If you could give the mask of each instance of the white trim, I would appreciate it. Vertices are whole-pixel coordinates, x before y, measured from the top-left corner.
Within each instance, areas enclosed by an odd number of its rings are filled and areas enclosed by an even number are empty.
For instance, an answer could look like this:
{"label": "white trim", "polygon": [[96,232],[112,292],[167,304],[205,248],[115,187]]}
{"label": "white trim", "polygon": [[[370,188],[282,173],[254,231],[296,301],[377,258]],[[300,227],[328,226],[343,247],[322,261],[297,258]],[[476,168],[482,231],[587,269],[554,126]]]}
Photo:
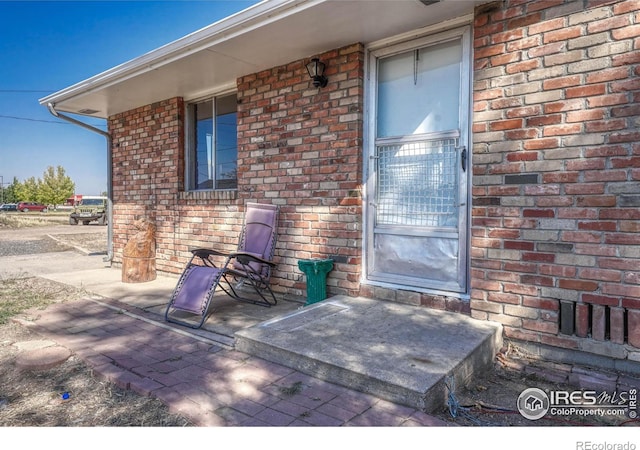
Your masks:
{"label": "white trim", "polygon": [[[466,170],[465,174],[467,178],[466,206],[465,213],[466,229],[464,230],[465,240],[459,240],[460,256],[465,262],[466,280],[466,286],[467,290],[466,294],[470,295],[471,289],[471,252],[472,213],[473,167],[472,159],[473,149],[473,140],[471,135],[473,126],[473,107],[474,103],[473,94],[474,67],[473,66],[474,57],[473,48],[473,29],[472,23],[465,26],[462,41],[463,47],[462,70],[468,72],[467,85],[461,85],[461,99],[464,95],[468,99],[466,115],[462,108],[460,108],[462,133],[461,142],[466,142]],[[461,83],[465,81],[461,79]],[[460,199],[462,202],[462,195]]]}
{"label": "white trim", "polygon": [[388,45],[382,48],[371,49],[371,53],[376,58],[381,58],[404,52],[409,48],[416,48],[434,45],[441,43],[458,39],[462,39],[469,30],[468,24],[465,26],[459,27],[455,29],[450,29],[434,34],[418,37],[409,41],[403,40]]}
{"label": "white trim", "polygon": [[196,103],[214,97],[225,96],[237,91],[237,84],[235,81],[218,87],[210,89],[198,94],[183,98],[185,105],[188,103]]}
{"label": "white trim", "polygon": [[473,14],[469,14],[448,20],[429,26],[377,41],[371,43],[367,45],[367,49],[372,52],[387,47],[403,43],[408,41],[412,41],[423,38],[433,37],[433,35],[456,30],[471,25],[474,18]]}
{"label": "white trim", "polygon": [[456,129],[452,130],[416,134],[409,136],[398,136],[400,137],[393,136],[374,139],[377,145],[394,145],[407,143],[426,140],[430,140],[453,139],[460,138],[460,131]]}

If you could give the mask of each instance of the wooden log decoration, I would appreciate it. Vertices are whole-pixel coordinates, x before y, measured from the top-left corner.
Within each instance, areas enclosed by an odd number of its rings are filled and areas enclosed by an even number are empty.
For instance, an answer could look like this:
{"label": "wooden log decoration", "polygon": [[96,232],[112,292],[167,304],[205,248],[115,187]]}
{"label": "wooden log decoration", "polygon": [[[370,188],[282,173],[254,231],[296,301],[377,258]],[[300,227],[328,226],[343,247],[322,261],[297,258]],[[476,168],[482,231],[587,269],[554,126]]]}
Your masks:
{"label": "wooden log decoration", "polygon": [[129,240],[125,246],[123,251],[122,270],[122,282],[127,283],[136,283],[152,281],[156,279],[156,265],[155,260],[156,244],[155,235],[156,229],[155,224],[145,217],[135,220],[133,225],[137,231]]}

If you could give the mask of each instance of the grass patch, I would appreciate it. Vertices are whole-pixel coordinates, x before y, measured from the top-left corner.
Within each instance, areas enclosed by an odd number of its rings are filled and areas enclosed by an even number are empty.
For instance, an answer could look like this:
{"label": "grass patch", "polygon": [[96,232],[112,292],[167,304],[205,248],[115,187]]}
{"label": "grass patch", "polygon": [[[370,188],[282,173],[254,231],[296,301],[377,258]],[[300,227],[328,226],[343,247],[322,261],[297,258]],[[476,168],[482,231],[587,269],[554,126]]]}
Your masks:
{"label": "grass patch", "polygon": [[39,227],[60,224],[68,224],[68,215],[29,215],[25,213],[12,214],[0,213],[0,228],[16,229],[34,227]]}
{"label": "grass patch", "polygon": [[42,308],[66,298],[70,291],[75,291],[75,289],[57,283],[45,282],[35,277],[26,277],[24,278],[17,278],[0,280],[0,325],[7,323],[10,318],[32,308]]}
{"label": "grass patch", "polygon": [[[192,426],[188,420],[171,412],[159,399],[141,396],[130,390],[123,389],[95,376],[93,369],[82,362],[77,356],[73,356],[61,364],[45,370],[23,370],[14,363],[19,350],[14,343],[43,339],[36,333],[10,320],[0,327],[0,427],[106,427],[143,426],[147,427]],[[43,278],[22,278],[5,280],[0,277],[0,324],[24,308],[45,306],[52,302],[73,301],[80,290]],[[62,393],[69,393],[69,399],[62,400]]]}

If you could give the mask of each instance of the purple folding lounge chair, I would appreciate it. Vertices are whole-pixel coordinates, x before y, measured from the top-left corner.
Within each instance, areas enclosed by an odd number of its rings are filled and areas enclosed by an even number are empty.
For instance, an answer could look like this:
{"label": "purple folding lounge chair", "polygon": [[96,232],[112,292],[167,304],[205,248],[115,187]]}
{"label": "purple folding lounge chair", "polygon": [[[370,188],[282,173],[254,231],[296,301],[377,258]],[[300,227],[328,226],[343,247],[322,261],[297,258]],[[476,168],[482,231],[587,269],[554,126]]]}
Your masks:
{"label": "purple folding lounge chair", "polygon": [[[218,287],[234,299],[268,307],[276,304],[277,300],[269,285],[272,268],[276,265],[272,262],[276,240],[278,207],[274,205],[251,203],[247,203],[244,223],[236,252],[227,253],[212,249],[199,248],[191,250],[192,256],[180,277],[165,313],[165,319],[169,322],[180,324],[193,328],[200,328],[208,316],[209,305]],[[252,288],[257,296],[247,297],[239,294],[247,288]],[[214,256],[224,260],[223,264],[215,265]]]}

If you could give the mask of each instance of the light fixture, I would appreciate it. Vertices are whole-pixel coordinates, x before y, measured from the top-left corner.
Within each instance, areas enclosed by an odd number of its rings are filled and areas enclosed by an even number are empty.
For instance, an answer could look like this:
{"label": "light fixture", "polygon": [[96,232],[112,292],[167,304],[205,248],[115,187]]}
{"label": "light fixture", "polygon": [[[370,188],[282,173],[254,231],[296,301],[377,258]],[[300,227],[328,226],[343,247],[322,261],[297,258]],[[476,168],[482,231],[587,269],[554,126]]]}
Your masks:
{"label": "light fixture", "polygon": [[328,79],[324,76],[324,72],[326,65],[317,58],[313,58],[310,62],[306,64],[306,68],[309,74],[313,81],[313,85],[316,87],[324,87],[328,84]]}

